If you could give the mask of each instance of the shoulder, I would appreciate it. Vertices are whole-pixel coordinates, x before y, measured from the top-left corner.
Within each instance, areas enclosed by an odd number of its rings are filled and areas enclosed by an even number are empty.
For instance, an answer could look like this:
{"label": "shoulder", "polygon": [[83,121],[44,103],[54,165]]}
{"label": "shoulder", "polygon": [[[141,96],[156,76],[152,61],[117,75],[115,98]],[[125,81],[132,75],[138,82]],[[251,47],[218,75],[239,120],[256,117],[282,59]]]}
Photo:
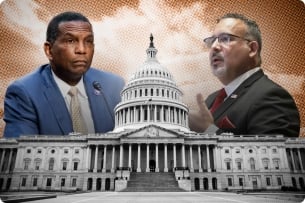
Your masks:
{"label": "shoulder", "polygon": [[124,81],[122,77],[116,74],[110,72],[104,71],[91,67],[87,72],[85,75],[85,77],[89,78],[91,80],[104,81],[108,83],[124,83]]}
{"label": "shoulder", "polygon": [[7,91],[13,91],[17,89],[26,91],[31,92],[35,91],[37,88],[40,89],[43,87],[46,81],[44,78],[45,78],[43,75],[49,74],[47,70],[47,65],[43,65],[31,72],[12,82],[8,87]]}

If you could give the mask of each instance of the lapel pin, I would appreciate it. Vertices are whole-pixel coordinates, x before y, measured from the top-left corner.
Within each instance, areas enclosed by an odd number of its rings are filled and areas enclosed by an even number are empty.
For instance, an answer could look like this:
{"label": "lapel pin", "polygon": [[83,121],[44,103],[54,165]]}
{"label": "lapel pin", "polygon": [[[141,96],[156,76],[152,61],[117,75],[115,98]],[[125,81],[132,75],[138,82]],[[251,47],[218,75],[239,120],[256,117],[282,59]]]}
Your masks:
{"label": "lapel pin", "polygon": [[232,94],[230,97],[230,98],[235,99],[239,96],[236,94]]}
{"label": "lapel pin", "polygon": [[101,91],[94,89],[94,94],[96,95],[100,95],[101,93]]}

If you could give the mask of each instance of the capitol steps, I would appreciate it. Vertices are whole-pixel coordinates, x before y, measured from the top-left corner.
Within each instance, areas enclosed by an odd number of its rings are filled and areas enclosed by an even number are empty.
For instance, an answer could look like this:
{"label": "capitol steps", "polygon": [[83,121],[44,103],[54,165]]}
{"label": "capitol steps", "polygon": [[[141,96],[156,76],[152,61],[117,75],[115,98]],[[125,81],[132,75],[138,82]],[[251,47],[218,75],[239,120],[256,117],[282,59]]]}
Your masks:
{"label": "capitol steps", "polygon": [[127,192],[182,192],[186,191],[180,188],[179,189],[178,183],[175,178],[174,173],[170,172],[166,173],[162,172],[158,173],[153,172],[149,173],[137,173],[133,172],[130,176],[130,179],[127,184],[127,188],[122,191]]}

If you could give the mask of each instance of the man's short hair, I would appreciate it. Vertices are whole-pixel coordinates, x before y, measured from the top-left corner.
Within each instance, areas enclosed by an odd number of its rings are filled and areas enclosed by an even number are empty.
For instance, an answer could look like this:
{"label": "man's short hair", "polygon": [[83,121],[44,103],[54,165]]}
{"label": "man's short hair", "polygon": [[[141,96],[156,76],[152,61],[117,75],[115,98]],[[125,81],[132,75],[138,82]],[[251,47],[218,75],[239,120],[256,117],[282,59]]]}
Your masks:
{"label": "man's short hair", "polygon": [[230,18],[238,19],[244,22],[248,28],[248,30],[245,37],[249,37],[254,40],[257,41],[259,46],[258,51],[259,58],[261,58],[260,55],[262,47],[262,43],[261,32],[258,25],[257,24],[254,20],[252,20],[241,14],[235,13],[228,13],[226,14],[218,19],[217,18],[217,23],[221,20],[223,19]]}
{"label": "man's short hair", "polygon": [[52,19],[49,23],[47,29],[46,37],[46,41],[51,42],[49,43],[54,43],[58,35],[58,28],[60,23],[62,22],[77,21],[81,21],[86,22],[90,24],[90,26],[92,26],[90,22],[87,17],[80,13],[68,11],[69,12],[64,12],[59,14],[52,18]]}

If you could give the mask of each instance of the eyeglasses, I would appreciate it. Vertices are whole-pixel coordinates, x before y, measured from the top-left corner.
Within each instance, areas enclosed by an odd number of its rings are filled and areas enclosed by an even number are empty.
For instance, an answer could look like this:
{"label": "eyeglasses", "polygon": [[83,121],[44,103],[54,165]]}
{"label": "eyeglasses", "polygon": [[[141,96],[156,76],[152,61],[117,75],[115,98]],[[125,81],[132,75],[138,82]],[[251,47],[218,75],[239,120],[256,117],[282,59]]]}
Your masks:
{"label": "eyeglasses", "polygon": [[206,38],[203,40],[205,44],[208,47],[206,48],[211,48],[216,39],[218,39],[218,43],[220,43],[222,45],[227,45],[232,41],[233,41],[234,38],[237,38],[248,41],[249,42],[251,42],[251,40],[235,35],[227,33],[222,33],[217,36],[213,36]]}

